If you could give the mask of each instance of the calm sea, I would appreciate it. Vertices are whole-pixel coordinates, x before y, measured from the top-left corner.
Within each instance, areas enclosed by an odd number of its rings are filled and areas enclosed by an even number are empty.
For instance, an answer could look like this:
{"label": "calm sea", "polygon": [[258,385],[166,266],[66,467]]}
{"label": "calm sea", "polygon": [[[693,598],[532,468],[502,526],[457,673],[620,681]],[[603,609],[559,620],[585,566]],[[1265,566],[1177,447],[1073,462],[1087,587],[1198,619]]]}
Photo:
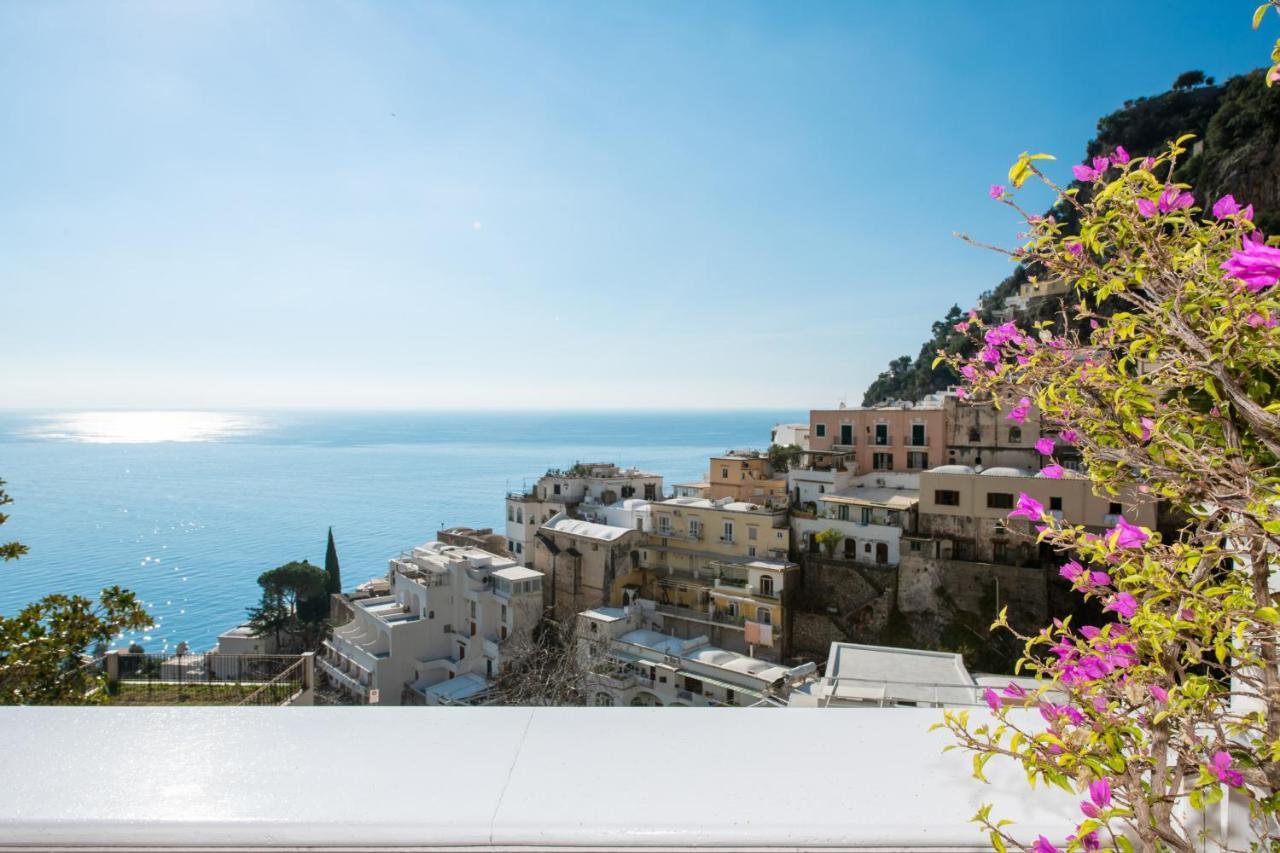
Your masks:
{"label": "calm sea", "polygon": [[346,587],[385,573],[387,558],[431,538],[439,527],[458,525],[504,527],[504,494],[530,483],[549,468],[585,461],[613,461],[663,473],[669,484],[697,479],[704,473],[709,455],[734,447],[766,447],[774,423],[807,419],[807,412],[570,413],[311,414],[143,412],[47,414],[0,413],[0,476],[13,500],[0,541],[20,540],[30,547],[29,556],[0,566],[0,613],[10,614],[25,603],[52,592],[92,594],[104,585],[119,584],[137,591],[155,618],[155,628],[120,640],[141,642],[149,651],[164,651],[185,640],[196,650],[210,647],[220,632],[239,623],[258,592],[255,579],[264,570],[298,558],[322,563],[327,527],[333,527]]}

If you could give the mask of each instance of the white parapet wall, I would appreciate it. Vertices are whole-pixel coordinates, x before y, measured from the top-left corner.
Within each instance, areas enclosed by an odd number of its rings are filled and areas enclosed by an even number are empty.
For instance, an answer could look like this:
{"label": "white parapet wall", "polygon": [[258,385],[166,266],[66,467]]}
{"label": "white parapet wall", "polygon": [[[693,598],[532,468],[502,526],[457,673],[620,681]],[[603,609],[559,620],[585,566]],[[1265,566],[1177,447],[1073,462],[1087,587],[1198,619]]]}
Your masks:
{"label": "white parapet wall", "polygon": [[1060,845],[1079,815],[1075,800],[1060,792],[1030,791],[1017,769],[996,760],[988,766],[989,786],[972,780],[967,755],[942,752],[949,735],[926,730],[941,714],[932,708],[771,710],[612,708],[253,708],[0,708],[5,757],[0,769],[0,849],[282,849],[435,850],[464,847],[480,850],[594,849],[599,850],[987,850],[986,840],[968,820],[988,800],[1030,837],[1043,833]]}

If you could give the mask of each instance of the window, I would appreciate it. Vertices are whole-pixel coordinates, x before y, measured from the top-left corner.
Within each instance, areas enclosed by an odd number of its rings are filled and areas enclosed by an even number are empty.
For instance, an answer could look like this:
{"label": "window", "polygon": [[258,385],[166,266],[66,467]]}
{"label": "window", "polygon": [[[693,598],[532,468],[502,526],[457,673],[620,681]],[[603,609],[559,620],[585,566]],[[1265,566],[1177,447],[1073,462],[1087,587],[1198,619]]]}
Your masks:
{"label": "window", "polygon": [[1055,497],[1051,496],[1049,500],[1049,509],[1052,511],[1062,511],[1063,501],[1062,497]]}
{"label": "window", "polygon": [[960,502],[960,493],[955,490],[935,490],[935,503],[944,506],[958,506]]}
{"label": "window", "polygon": [[911,442],[913,446],[924,446],[927,444],[926,437],[926,429],[925,424],[921,423],[911,425]]}
{"label": "window", "polygon": [[975,427],[971,427],[968,432],[968,440],[971,442],[978,442],[981,438],[979,429]]}
{"label": "window", "polygon": [[738,617],[738,606],[737,602],[731,601],[726,604],[725,613],[731,617]]}
{"label": "window", "polygon": [[865,525],[873,523],[873,511],[871,507],[862,507],[860,519],[861,523]]}
{"label": "window", "polygon": [[733,522],[729,521],[723,521],[723,531],[721,541],[727,543],[732,543],[734,530],[733,527]]}
{"label": "window", "polygon": [[875,424],[875,444],[879,446],[884,446],[890,443],[887,424]]}
{"label": "window", "polygon": [[693,693],[701,693],[703,688],[701,680],[688,676],[686,676],[684,680],[684,689]]}
{"label": "window", "polygon": [[821,423],[815,425],[814,432],[815,432],[815,436],[821,438],[826,436],[826,425]]}
{"label": "window", "polygon": [[614,700],[611,694],[603,692],[597,692],[594,697],[593,704],[598,707],[612,707],[614,704]]}
{"label": "window", "polygon": [[929,467],[928,460],[928,453],[920,451],[912,451],[907,453],[907,467],[910,469],[926,469]]}
{"label": "window", "polygon": [[761,575],[759,583],[759,590],[761,595],[772,596],[774,593],[774,579],[768,575]]}
{"label": "window", "polygon": [[671,521],[670,516],[664,514],[658,516],[658,529],[660,534],[664,536],[670,534]]}
{"label": "window", "polygon": [[909,544],[909,550],[912,552],[919,552],[921,549],[921,542],[912,540]]}
{"label": "window", "polygon": [[755,526],[748,526],[748,540],[757,540],[758,532],[758,528]]}
{"label": "window", "polygon": [[998,509],[1011,509],[1014,505],[1014,499],[1012,494],[1008,493],[988,493],[986,502],[987,508]]}
{"label": "window", "polygon": [[1022,439],[1021,428],[1016,426],[1009,428],[1009,443],[1014,444],[1021,443]]}
{"label": "window", "polygon": [[477,612],[477,603],[474,601],[469,601],[469,614],[472,619],[476,618]]}
{"label": "window", "polygon": [[836,516],[837,520],[846,521],[850,521],[849,506],[846,504],[839,504],[836,509]]}
{"label": "window", "polygon": [[557,495],[561,494],[561,485],[558,483],[553,485],[553,493]]}
{"label": "window", "polygon": [[735,704],[735,695],[734,690],[726,689],[725,694],[725,704]]}
{"label": "window", "polygon": [[722,466],[721,471],[721,479],[728,479],[729,475],[728,469],[729,468]]}
{"label": "window", "polygon": [[1109,502],[1108,514],[1113,515],[1120,515],[1123,511],[1121,503],[1115,502]]}
{"label": "window", "polygon": [[459,642],[458,647],[458,659],[461,660],[465,658],[466,652],[466,645]]}
{"label": "window", "polygon": [[756,611],[756,621],[762,624],[771,625],[771,609],[763,607],[758,607]]}
{"label": "window", "polygon": [[501,612],[500,621],[505,623],[507,620],[507,605],[501,605]]}
{"label": "window", "polygon": [[873,470],[893,470],[893,455],[890,453],[873,453]]}
{"label": "window", "polygon": [[757,551],[755,546],[748,546],[748,557],[757,557]]}
{"label": "window", "polygon": [[689,533],[690,539],[700,539],[702,534],[701,527],[701,523],[698,519],[690,518],[688,522]]}
{"label": "window", "polygon": [[993,561],[999,563],[1007,562],[1008,557],[1008,550],[1007,543],[1003,541],[995,541],[993,544]]}
{"label": "window", "polygon": [[853,428],[851,424],[842,424],[840,427],[840,444],[845,445],[853,445]]}
{"label": "window", "polygon": [[507,521],[515,521],[514,508],[510,505],[508,505],[507,512]]}

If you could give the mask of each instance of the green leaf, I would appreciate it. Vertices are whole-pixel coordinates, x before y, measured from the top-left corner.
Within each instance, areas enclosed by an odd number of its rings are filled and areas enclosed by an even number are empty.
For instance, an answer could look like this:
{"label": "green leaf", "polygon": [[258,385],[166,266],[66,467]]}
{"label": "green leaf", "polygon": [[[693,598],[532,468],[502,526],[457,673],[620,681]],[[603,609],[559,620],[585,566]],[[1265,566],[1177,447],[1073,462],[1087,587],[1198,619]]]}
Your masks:
{"label": "green leaf", "polygon": [[992,848],[998,853],[1006,853],[1006,847],[1003,840],[998,832],[992,831],[990,834],[990,840]]}
{"label": "green leaf", "polygon": [[1270,3],[1263,3],[1254,11],[1252,22],[1252,29],[1257,30],[1261,23],[1266,12],[1270,5]]}

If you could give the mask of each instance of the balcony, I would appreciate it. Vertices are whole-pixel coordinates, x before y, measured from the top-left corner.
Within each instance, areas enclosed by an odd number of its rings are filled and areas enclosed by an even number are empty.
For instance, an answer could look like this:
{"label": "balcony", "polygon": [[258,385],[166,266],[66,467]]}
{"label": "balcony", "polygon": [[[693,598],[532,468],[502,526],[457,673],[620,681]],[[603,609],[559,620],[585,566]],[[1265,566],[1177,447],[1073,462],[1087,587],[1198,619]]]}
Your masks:
{"label": "balcony", "polygon": [[680,606],[657,603],[655,607],[656,611],[665,615],[685,620],[711,625],[721,625],[731,627],[744,628],[745,616],[733,616],[715,611],[699,610]]}
{"label": "balcony", "polygon": [[[979,802],[990,801],[1026,835],[1044,834],[1059,846],[1074,829],[1077,799],[1062,792],[1029,789],[1019,768],[1006,761],[993,761],[985,769],[991,785],[974,782],[967,754],[941,751],[949,736],[927,731],[940,717],[936,709],[901,708],[730,713],[722,709],[552,708],[263,708],[250,713],[220,709],[0,707],[0,730],[12,733],[0,771],[0,836],[8,846],[35,850],[105,848],[336,850],[451,849],[548,851],[552,849],[814,851],[872,849],[882,851],[987,849],[985,839],[969,821]],[[646,766],[680,768],[646,793],[643,809],[618,791],[619,762],[599,759],[618,750],[619,738],[644,745]],[[334,750],[356,745],[367,752],[394,743],[393,760],[377,762],[378,784],[334,784]],[[742,792],[742,745],[763,743],[770,747],[751,751],[752,769],[768,782],[769,809]],[[797,761],[822,743],[823,762]],[[847,773],[842,768],[872,766],[875,773]],[[972,709],[975,725],[985,721],[985,709]],[[1212,808],[1211,826],[1228,816]],[[689,744],[698,744],[697,760],[690,760]]]}

